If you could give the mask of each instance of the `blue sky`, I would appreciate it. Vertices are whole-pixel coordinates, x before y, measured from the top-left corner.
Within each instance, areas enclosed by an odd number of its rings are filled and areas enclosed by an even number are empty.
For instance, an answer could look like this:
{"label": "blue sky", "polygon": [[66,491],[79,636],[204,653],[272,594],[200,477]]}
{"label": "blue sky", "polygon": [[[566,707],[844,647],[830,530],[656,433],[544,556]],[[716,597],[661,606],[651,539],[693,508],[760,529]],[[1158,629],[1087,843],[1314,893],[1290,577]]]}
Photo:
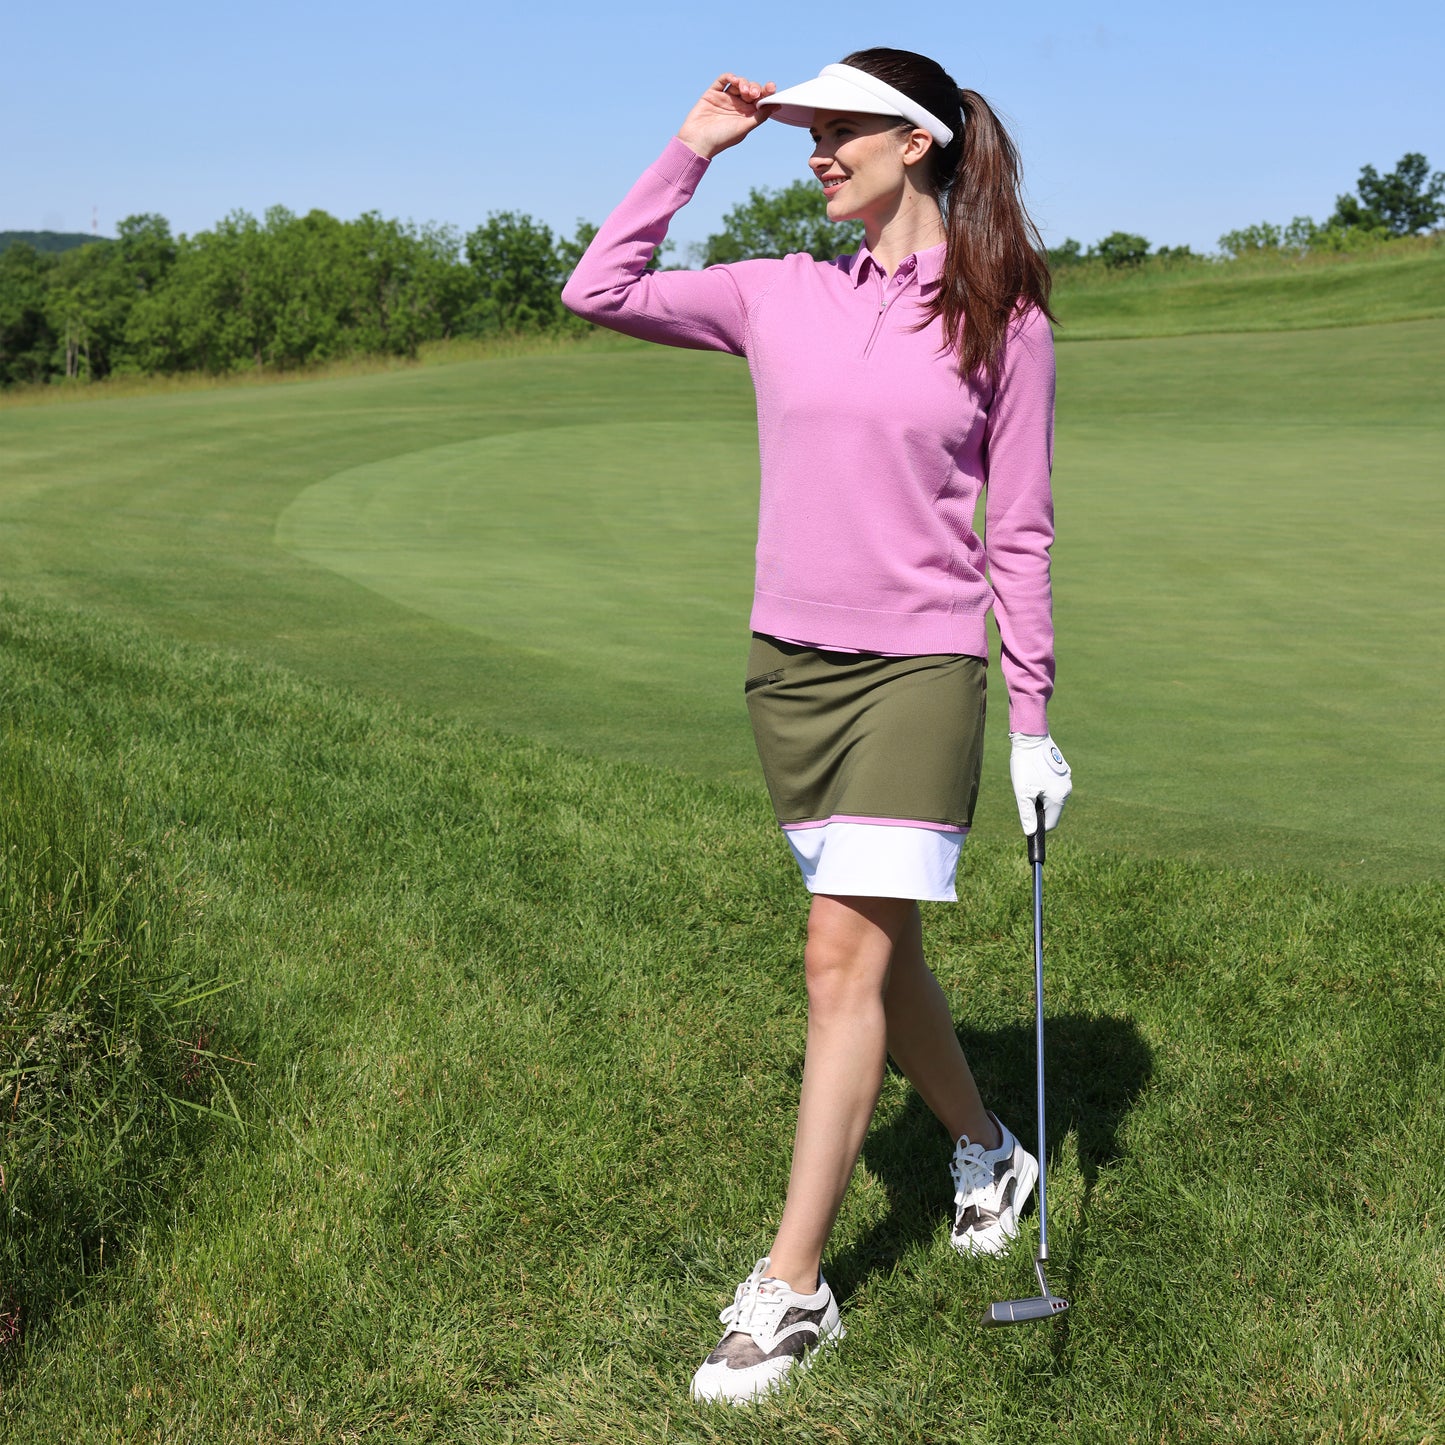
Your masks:
{"label": "blue sky", "polygon": [[[203,230],[232,209],[319,208],[347,218],[363,211],[472,228],[492,210],[522,210],[569,234],[580,216],[600,221],[675,129],[698,92],[724,68],[790,85],[861,45],[888,44],[930,53],[1006,115],[1023,152],[1029,203],[1047,239],[1092,241],[1116,228],[1208,251],[1222,231],[1258,220],[1327,214],[1367,161],[1386,171],[1412,149],[1445,171],[1445,6],[1408,3],[1113,4],[933,5],[881,23],[878,4],[736,3],[632,10],[563,0],[476,4],[254,3],[244,5],[75,3],[8,7],[3,29],[6,77],[0,92],[0,229],[90,230],[94,206],[104,235],[127,213],[158,211],[179,231]],[[806,133],[773,122],[719,160],[672,230],[681,245],[703,239],[752,185],[777,186],[805,174]]]}

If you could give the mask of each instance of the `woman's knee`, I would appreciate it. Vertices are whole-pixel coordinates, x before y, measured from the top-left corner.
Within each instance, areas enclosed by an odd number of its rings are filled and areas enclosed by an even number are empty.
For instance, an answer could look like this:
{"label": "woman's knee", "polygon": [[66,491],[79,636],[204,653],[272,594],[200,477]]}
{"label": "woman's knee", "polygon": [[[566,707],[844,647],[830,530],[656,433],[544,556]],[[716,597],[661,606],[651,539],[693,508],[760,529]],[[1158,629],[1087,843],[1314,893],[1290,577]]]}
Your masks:
{"label": "woman's knee", "polygon": [[837,898],[816,896],[810,914],[804,961],[810,1005],[817,1006],[850,1000],[859,996],[881,995],[886,986],[894,944],[907,919],[911,904],[904,900],[883,899]]}

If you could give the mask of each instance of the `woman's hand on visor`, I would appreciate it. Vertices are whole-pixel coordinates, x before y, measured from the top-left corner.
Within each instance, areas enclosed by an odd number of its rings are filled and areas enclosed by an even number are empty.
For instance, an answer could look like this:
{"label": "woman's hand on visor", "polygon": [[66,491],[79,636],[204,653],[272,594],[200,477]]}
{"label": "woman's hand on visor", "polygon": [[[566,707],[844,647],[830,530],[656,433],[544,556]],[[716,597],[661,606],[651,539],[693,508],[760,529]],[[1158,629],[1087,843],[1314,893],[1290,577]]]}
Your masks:
{"label": "woman's hand on visor", "polygon": [[678,132],[678,139],[699,155],[707,159],[740,142],[767,117],[768,112],[757,110],[757,101],[777,91],[774,82],[760,84],[726,71],[712,83],[694,106]]}

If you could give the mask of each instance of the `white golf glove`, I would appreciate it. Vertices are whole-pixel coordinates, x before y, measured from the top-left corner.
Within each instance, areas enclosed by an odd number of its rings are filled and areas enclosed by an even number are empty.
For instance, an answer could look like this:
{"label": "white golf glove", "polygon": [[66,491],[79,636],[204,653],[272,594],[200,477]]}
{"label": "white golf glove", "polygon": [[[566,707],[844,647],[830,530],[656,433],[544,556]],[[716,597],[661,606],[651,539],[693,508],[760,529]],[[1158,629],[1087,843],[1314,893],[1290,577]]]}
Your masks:
{"label": "white golf glove", "polygon": [[1031,836],[1037,827],[1035,800],[1042,796],[1044,807],[1044,825],[1047,832],[1056,828],[1064,804],[1072,791],[1071,770],[1051,736],[1011,733],[1010,774],[1024,834]]}

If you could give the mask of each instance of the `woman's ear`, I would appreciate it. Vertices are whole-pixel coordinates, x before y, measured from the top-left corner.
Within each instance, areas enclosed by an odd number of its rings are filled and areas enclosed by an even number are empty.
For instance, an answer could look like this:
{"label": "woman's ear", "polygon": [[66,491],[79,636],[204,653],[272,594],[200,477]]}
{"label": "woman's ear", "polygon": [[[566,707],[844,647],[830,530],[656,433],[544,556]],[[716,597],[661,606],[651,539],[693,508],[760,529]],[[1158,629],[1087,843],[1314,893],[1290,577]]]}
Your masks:
{"label": "woman's ear", "polygon": [[915,127],[905,139],[903,151],[903,163],[908,166],[916,165],[926,157],[935,144],[934,139],[928,131]]}

